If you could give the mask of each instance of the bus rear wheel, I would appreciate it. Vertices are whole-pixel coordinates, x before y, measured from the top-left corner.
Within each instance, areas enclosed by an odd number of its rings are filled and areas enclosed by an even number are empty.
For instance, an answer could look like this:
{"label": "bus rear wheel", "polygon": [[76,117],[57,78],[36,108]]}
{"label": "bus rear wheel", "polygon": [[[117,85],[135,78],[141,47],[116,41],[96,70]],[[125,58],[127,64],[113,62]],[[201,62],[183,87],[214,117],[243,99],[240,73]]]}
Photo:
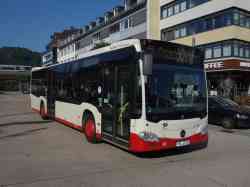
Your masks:
{"label": "bus rear wheel", "polygon": [[84,126],[84,130],[86,138],[89,141],[87,142],[93,143],[97,143],[96,132],[96,128],[94,119],[92,117],[88,117]]}
{"label": "bus rear wheel", "polygon": [[44,120],[48,119],[47,118],[44,105],[42,102],[40,109],[40,114],[42,119]]}

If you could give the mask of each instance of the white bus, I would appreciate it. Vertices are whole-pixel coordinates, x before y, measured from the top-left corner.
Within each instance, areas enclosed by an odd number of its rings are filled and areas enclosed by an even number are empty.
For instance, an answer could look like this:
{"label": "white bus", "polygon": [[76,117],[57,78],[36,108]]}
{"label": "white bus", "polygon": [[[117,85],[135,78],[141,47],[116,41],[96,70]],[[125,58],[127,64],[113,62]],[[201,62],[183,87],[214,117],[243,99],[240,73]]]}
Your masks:
{"label": "white bus", "polygon": [[32,70],[31,106],[34,111],[39,112],[42,118],[50,118],[73,128],[78,129],[85,133],[86,138],[90,143],[106,141],[127,150],[138,153],[164,150],[198,144],[207,144],[208,140],[207,103],[206,77],[203,66],[203,54],[200,50],[176,44],[158,41],[132,39],[119,42],[103,48],[86,53],[79,60]]}

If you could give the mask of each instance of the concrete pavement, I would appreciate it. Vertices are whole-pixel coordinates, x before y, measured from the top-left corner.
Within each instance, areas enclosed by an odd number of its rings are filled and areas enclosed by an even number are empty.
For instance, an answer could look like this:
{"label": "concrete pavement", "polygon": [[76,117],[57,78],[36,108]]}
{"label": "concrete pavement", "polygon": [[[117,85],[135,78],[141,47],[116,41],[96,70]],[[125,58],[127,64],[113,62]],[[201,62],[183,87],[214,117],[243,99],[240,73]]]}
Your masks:
{"label": "concrete pavement", "polygon": [[250,187],[250,130],[235,130],[231,132],[225,132],[220,127],[210,126],[210,141],[207,149],[198,150],[190,152],[171,151],[166,153],[148,155],[144,157],[137,156],[105,143],[97,144],[89,144],[82,133],[54,122],[48,121],[43,121],[38,114],[31,112],[29,105],[29,98],[27,95],[11,94],[0,94],[0,187],[7,186],[29,187],[32,186],[42,187],[47,186],[51,187],[60,186],[105,186],[152,186],[183,187],[200,186],[219,187],[223,186],[238,187]]}

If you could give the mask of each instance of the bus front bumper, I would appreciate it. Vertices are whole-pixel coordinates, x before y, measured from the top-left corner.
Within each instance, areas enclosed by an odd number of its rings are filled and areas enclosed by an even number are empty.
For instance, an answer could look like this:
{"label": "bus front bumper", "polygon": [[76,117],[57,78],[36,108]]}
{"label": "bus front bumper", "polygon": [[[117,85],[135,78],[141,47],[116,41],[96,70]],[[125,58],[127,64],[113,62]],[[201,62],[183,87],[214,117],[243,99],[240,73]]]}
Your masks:
{"label": "bus front bumper", "polygon": [[[148,142],[139,137],[137,134],[131,134],[130,139],[130,145],[129,149],[131,152],[138,153],[149,152],[160,151],[178,148],[181,147],[183,147],[195,145],[206,143],[208,142],[208,134],[197,134],[186,138],[180,139],[160,138],[159,141],[155,142]],[[188,144],[185,144],[185,142],[188,142]],[[184,142],[184,144],[181,143]]]}

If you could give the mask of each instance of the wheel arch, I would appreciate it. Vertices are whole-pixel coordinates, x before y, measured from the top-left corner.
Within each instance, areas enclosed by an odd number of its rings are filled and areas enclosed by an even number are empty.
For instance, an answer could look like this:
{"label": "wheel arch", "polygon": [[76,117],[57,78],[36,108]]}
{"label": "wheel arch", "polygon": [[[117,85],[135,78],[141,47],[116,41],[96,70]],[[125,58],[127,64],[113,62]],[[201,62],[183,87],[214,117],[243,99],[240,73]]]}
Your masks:
{"label": "wheel arch", "polygon": [[84,123],[83,125],[85,119],[84,118],[85,116],[90,115],[92,116],[96,126],[96,134],[101,134],[101,114],[98,109],[94,106],[90,104],[85,104],[87,103],[83,104],[82,105],[82,117],[81,115],[82,122],[81,120],[83,129],[84,129]]}

